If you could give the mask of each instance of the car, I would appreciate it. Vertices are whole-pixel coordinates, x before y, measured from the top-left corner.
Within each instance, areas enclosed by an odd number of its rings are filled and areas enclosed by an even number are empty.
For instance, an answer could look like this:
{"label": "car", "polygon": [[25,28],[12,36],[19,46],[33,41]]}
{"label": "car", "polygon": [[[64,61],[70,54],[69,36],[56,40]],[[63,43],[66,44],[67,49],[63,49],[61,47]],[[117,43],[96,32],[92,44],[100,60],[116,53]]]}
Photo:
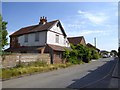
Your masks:
{"label": "car", "polygon": [[104,58],[108,58],[108,55],[105,54],[101,56]]}

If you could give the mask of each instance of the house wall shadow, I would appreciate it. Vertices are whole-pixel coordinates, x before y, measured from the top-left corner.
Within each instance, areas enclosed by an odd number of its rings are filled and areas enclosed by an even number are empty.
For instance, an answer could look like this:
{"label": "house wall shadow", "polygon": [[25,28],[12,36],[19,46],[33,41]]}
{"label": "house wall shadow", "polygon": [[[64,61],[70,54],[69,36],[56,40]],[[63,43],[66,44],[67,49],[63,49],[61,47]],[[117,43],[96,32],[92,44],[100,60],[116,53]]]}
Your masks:
{"label": "house wall shadow", "polygon": [[[85,76],[79,79],[74,79],[71,81],[75,81],[75,82],[68,86],[66,87],[72,89],[76,89],[81,88],[93,82],[102,78],[108,74],[109,73],[113,71],[113,67],[115,66],[116,62],[116,60],[112,60],[108,62],[107,62],[103,65],[94,70],[88,70],[88,74]],[[106,85],[105,87],[107,87]],[[104,89],[104,86],[103,87]]]}

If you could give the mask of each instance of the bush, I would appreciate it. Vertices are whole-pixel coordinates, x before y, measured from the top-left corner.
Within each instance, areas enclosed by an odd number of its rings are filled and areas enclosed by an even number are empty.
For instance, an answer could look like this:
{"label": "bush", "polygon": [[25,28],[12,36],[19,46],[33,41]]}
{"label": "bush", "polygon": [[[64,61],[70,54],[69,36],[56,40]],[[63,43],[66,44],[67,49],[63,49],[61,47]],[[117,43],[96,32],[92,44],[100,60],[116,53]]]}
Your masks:
{"label": "bush", "polygon": [[64,55],[64,56],[67,60],[69,62],[75,64],[80,64],[82,61],[87,63],[92,59],[98,59],[99,57],[99,55],[97,51],[94,50],[96,49],[92,49],[87,47],[80,44],[79,44],[75,46],[71,44],[72,51],[71,49],[71,51],[67,50],[65,50]]}
{"label": "bush", "polygon": [[93,49],[91,49],[91,53],[92,51],[91,56],[92,56],[91,59],[98,59],[100,56],[97,51],[96,51]]}

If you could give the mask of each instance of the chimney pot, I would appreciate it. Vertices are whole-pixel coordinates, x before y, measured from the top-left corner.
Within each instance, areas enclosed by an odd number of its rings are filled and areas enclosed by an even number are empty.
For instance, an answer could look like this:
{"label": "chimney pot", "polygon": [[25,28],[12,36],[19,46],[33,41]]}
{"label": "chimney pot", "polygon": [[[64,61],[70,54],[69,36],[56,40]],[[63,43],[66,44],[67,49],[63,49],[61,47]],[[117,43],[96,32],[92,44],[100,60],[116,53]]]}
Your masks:
{"label": "chimney pot", "polygon": [[45,17],[45,20],[47,20],[47,17]]}
{"label": "chimney pot", "polygon": [[45,16],[41,17],[40,16],[40,20],[39,24],[45,24],[47,21],[47,17],[43,17]]}

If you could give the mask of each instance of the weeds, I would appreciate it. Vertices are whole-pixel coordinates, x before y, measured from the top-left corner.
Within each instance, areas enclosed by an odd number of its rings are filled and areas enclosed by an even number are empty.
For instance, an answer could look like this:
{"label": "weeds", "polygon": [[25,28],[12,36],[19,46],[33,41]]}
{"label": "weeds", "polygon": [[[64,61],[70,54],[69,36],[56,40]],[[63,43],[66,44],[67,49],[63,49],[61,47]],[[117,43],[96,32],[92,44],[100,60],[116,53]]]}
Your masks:
{"label": "weeds", "polygon": [[37,62],[33,62],[26,64],[20,63],[20,65],[15,66],[17,67],[11,68],[2,69],[2,76],[1,74],[2,78],[3,79],[7,79],[13,77],[17,77],[22,75],[31,74],[38,72],[45,72],[59,69],[60,68],[64,68],[68,67],[72,65],[71,63],[62,64],[58,64],[48,65],[44,62],[38,61]]}

